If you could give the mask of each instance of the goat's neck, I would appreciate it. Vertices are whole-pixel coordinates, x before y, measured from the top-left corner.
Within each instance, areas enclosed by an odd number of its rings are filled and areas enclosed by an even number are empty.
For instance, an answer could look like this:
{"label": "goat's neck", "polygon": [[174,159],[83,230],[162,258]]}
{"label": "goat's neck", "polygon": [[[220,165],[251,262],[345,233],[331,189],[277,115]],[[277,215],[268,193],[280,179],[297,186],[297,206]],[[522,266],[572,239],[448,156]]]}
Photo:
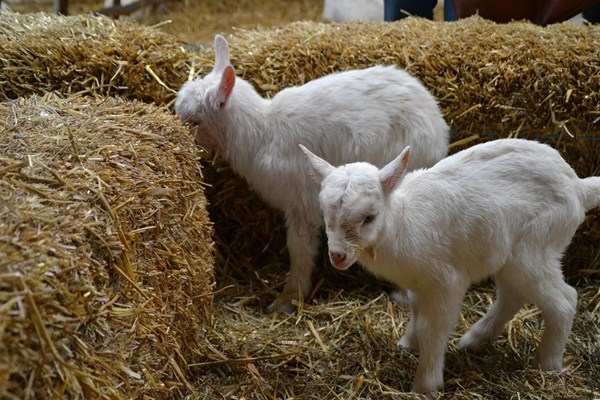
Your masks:
{"label": "goat's neck", "polygon": [[255,157],[259,156],[270,140],[268,133],[269,124],[268,119],[268,113],[270,101],[262,98],[253,90],[238,94],[230,98],[230,104],[223,112],[223,116],[227,121],[220,126],[228,127],[224,133],[225,140],[223,154],[236,172],[246,175],[244,172],[253,168]]}
{"label": "goat's neck", "polygon": [[364,249],[359,261],[375,274],[408,289],[415,290],[418,286],[418,276],[411,268],[411,259],[415,252],[414,243],[419,239],[408,235],[412,234],[415,221],[405,214],[403,209],[405,205],[401,198],[391,195],[395,198],[387,202],[385,209],[380,212],[378,218],[384,218],[385,222],[376,240],[369,246]]}
{"label": "goat's neck", "polygon": [[[391,249],[400,246],[404,247],[407,245],[402,241],[409,239],[404,236],[405,233],[410,231],[407,224],[411,223],[406,217],[405,208],[407,203],[405,198],[395,191],[387,200],[384,208],[380,213],[379,218],[384,218],[385,223],[381,230],[377,240],[376,248]],[[397,236],[399,232],[401,236]]]}

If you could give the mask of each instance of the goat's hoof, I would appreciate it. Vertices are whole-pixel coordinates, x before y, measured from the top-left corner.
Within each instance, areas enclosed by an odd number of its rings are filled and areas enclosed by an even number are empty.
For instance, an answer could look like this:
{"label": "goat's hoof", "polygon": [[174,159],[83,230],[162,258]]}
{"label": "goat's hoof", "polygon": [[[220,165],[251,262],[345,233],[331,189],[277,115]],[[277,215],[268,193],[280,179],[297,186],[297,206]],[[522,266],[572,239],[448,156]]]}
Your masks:
{"label": "goat's hoof", "polygon": [[440,385],[435,385],[435,387],[424,387],[415,383],[412,388],[411,392],[420,394],[425,396],[426,399],[433,399],[437,398],[440,390],[442,389],[443,385],[439,386]]}
{"label": "goat's hoof", "polygon": [[488,341],[481,340],[469,331],[461,337],[458,344],[458,348],[464,350],[474,353],[479,352],[485,345]]}
{"label": "goat's hoof", "polygon": [[562,371],[562,357],[551,357],[541,360],[539,354],[536,353],[532,363],[534,367],[539,369],[543,371]]}
{"label": "goat's hoof", "polygon": [[269,305],[265,310],[269,313],[277,313],[281,314],[290,315],[294,313],[297,307],[294,304],[294,300],[297,300],[295,296],[291,293],[282,293],[278,298]]}
{"label": "goat's hoof", "polygon": [[398,341],[397,345],[413,352],[418,353],[419,351],[419,346],[417,340],[412,338],[407,337],[407,335],[405,335]]}
{"label": "goat's hoof", "polygon": [[389,297],[395,304],[402,307],[406,307],[410,305],[409,304],[408,291],[402,288],[396,288],[396,289],[390,292]]}

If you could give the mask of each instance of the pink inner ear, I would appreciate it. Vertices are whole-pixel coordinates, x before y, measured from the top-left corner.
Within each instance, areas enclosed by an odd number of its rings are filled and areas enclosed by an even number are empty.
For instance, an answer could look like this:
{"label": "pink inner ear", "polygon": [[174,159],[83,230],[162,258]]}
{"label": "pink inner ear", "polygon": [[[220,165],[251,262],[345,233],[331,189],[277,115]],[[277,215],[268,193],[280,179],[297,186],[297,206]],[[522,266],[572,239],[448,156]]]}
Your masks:
{"label": "pink inner ear", "polygon": [[221,109],[225,106],[232,91],[235,83],[235,72],[232,66],[230,64],[224,69],[219,87],[219,106]]}
{"label": "pink inner ear", "polygon": [[405,148],[405,152],[402,158],[402,167],[403,171],[406,170],[409,158],[410,158],[410,147]]}
{"label": "pink inner ear", "polygon": [[396,159],[386,167],[394,165],[394,168],[385,179],[381,183],[383,188],[386,193],[390,193],[396,186],[403,176],[407,166],[410,154],[410,149],[411,148],[407,147],[400,156],[400,160]]}

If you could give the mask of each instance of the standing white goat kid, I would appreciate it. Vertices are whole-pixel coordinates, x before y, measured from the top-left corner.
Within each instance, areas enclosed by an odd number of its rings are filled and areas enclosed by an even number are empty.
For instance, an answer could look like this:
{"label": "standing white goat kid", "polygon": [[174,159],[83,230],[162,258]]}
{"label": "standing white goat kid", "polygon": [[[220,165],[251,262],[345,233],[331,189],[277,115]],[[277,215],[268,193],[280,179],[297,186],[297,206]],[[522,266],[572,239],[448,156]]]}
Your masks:
{"label": "standing white goat kid", "polygon": [[293,300],[308,297],[311,291],[311,273],[318,248],[318,235],[322,220],[318,203],[318,185],[304,173],[304,157],[298,150],[298,144],[309,146],[320,155],[338,163],[364,160],[380,166],[392,160],[409,143],[413,148],[413,168],[431,166],[447,154],[448,128],[435,99],[419,81],[404,71],[393,67],[377,67],[328,75],[299,87],[284,89],[270,100],[262,98],[248,82],[236,76],[230,63],[228,44],[222,36],[215,36],[215,64],[213,70],[204,78],[186,82],[178,93],[175,108],[183,120],[195,125],[196,143],[207,149],[220,151],[235,172],[239,174],[272,206],[284,212],[287,226],[287,243],[291,264],[291,273],[281,296],[269,306],[268,310],[289,313],[294,310]]}
{"label": "standing white goat kid", "polygon": [[459,347],[476,350],[497,336],[507,321],[526,303],[531,302],[539,307],[545,320],[545,329],[534,362],[542,370],[561,370],[562,356],[576,310],[577,296],[575,289],[565,283],[561,270],[561,257],[588,210],[600,206],[600,177],[580,179],[555,149],[534,141],[505,139],[477,145],[444,159],[431,168],[405,173],[411,149],[407,148],[396,159],[381,169],[367,163],[353,163],[336,168],[303,147],[311,166],[311,172],[321,184],[320,201],[326,224],[330,261],[337,269],[347,269],[357,260],[373,273],[409,290],[409,301],[412,317],[399,344],[421,353],[412,391],[423,393],[435,392],[443,387],[443,369],[445,348],[458,317],[464,295],[471,283],[493,275],[497,285],[497,300],[486,315],[461,338]]}

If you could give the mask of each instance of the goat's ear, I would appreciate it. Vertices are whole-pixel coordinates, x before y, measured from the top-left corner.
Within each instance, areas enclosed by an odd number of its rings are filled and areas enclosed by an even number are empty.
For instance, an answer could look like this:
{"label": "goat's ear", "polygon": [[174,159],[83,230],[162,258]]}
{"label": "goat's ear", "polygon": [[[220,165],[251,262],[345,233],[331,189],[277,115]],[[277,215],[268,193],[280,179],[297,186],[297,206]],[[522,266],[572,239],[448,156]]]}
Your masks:
{"label": "goat's ear", "polygon": [[220,109],[224,108],[230,96],[234,86],[236,77],[234,69],[231,65],[227,65],[223,71],[219,85],[216,89],[212,89],[209,95],[210,97],[211,103],[216,109]]}
{"label": "goat's ear", "polygon": [[307,159],[310,166],[310,173],[313,177],[317,183],[321,183],[325,177],[332,173],[335,168],[330,164],[328,162],[309,151],[305,146],[299,145],[301,149],[304,153]]}
{"label": "goat's ear", "polygon": [[213,71],[219,73],[223,71],[230,63],[230,59],[228,43],[224,37],[220,35],[216,35],[214,40],[215,54],[215,61]]}
{"label": "goat's ear", "polygon": [[386,195],[392,192],[398,185],[405,173],[410,155],[410,148],[408,145],[398,157],[382,168],[379,173],[379,180]]}

